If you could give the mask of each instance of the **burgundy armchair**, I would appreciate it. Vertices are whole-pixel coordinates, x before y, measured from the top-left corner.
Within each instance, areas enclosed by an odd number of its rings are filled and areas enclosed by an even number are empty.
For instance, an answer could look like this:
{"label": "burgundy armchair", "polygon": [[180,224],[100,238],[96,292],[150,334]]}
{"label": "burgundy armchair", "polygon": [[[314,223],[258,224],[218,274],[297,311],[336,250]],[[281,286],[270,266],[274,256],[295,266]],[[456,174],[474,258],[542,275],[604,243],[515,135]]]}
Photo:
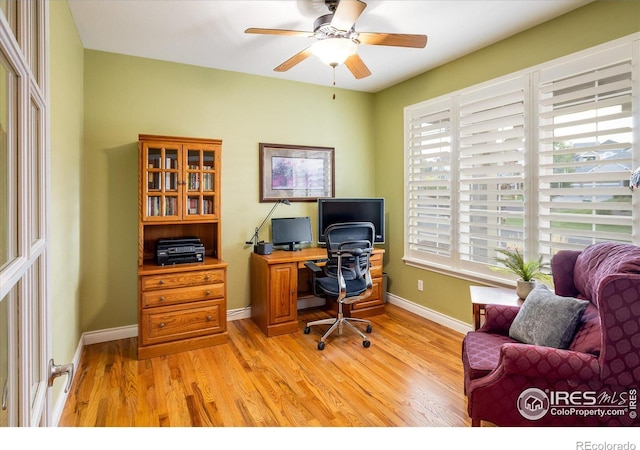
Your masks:
{"label": "burgundy armchair", "polygon": [[607,242],[593,245],[581,251],[560,251],[552,259],[551,264],[556,295],[589,301],[568,348],[554,348],[522,343],[509,336],[509,329],[521,307],[494,305],[486,305],[485,322],[481,328],[466,335],[462,345],[462,359],[464,370],[464,388],[468,403],[468,413],[474,426],[480,426],[483,420],[499,426],[640,426],[638,395],[640,386],[640,246]]}

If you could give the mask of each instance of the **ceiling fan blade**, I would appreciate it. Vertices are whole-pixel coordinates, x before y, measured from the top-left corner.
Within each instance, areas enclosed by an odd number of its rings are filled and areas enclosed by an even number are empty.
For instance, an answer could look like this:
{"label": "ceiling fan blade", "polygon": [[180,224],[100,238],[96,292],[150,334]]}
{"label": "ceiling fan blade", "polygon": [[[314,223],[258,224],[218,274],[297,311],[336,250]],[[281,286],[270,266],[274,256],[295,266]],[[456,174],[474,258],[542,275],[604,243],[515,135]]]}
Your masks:
{"label": "ceiling fan blade", "polygon": [[349,56],[344,63],[346,66],[356,79],[362,79],[372,74],[361,58],[356,54]]}
{"label": "ceiling fan blade", "polygon": [[411,34],[376,33],[368,32],[358,32],[358,40],[361,44],[370,45],[399,46],[400,47],[425,48],[427,42],[427,35]]}
{"label": "ceiling fan blade", "polygon": [[287,71],[313,54],[310,49],[312,47],[310,46],[296,54],[284,62],[274,69],[274,71],[279,72],[283,72]]}
{"label": "ceiling fan blade", "polygon": [[305,31],[293,30],[276,29],[260,28],[249,28],[245,30],[245,33],[250,34],[257,34],[278,35],[301,36],[309,37],[313,37],[315,33]]}
{"label": "ceiling fan blade", "polygon": [[366,3],[358,0],[340,0],[331,21],[331,26],[336,29],[342,31],[348,31],[351,29],[366,7]]}

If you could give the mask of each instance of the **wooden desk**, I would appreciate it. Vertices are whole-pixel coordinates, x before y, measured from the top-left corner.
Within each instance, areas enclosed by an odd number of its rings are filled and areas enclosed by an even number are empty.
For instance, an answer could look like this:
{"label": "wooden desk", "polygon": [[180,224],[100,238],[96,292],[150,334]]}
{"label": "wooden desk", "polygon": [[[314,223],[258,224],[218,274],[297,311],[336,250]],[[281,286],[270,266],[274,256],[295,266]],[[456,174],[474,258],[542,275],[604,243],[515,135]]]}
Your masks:
{"label": "wooden desk", "polygon": [[[250,261],[251,291],[251,314],[254,321],[268,337],[294,332],[298,330],[297,306],[298,298],[313,297],[312,276],[311,272],[304,264],[308,261],[321,261],[327,258],[326,248],[311,247],[295,251],[276,250],[270,255],[251,254]],[[343,307],[344,315],[350,317],[366,317],[384,312],[382,284],[383,249],[375,249],[371,258],[371,272],[374,285],[372,293],[368,298]],[[331,302],[328,307],[335,308],[335,302]]]}
{"label": "wooden desk", "polygon": [[515,306],[521,306],[524,301],[517,296],[515,289],[509,288],[478,286],[470,286],[470,292],[473,309],[474,326],[476,330],[481,327],[481,318],[485,313],[485,306],[488,304],[497,304]]}

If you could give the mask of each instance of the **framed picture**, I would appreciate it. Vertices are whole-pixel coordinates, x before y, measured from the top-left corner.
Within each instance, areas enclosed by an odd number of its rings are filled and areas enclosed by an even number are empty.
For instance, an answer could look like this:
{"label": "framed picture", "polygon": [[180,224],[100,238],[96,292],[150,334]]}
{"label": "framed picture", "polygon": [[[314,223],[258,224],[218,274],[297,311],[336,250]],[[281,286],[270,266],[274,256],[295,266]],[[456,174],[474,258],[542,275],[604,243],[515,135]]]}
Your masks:
{"label": "framed picture", "polygon": [[273,202],[282,199],[301,202],[311,202],[323,197],[334,197],[334,148],[260,143],[260,202]]}

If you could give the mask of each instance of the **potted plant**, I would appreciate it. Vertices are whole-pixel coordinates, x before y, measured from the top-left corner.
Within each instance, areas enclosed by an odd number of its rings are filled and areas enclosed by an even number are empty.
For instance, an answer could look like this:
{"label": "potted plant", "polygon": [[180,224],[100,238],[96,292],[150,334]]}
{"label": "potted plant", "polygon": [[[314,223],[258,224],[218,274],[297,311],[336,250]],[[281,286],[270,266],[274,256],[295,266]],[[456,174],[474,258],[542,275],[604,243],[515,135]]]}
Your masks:
{"label": "potted plant", "polygon": [[542,255],[536,260],[525,261],[523,254],[517,248],[513,249],[496,249],[502,256],[495,259],[502,266],[491,266],[493,270],[504,273],[510,273],[514,274],[518,277],[516,291],[519,298],[524,299],[535,286],[536,280],[545,281],[551,281],[551,276],[543,270],[549,268],[549,264],[543,260]]}

